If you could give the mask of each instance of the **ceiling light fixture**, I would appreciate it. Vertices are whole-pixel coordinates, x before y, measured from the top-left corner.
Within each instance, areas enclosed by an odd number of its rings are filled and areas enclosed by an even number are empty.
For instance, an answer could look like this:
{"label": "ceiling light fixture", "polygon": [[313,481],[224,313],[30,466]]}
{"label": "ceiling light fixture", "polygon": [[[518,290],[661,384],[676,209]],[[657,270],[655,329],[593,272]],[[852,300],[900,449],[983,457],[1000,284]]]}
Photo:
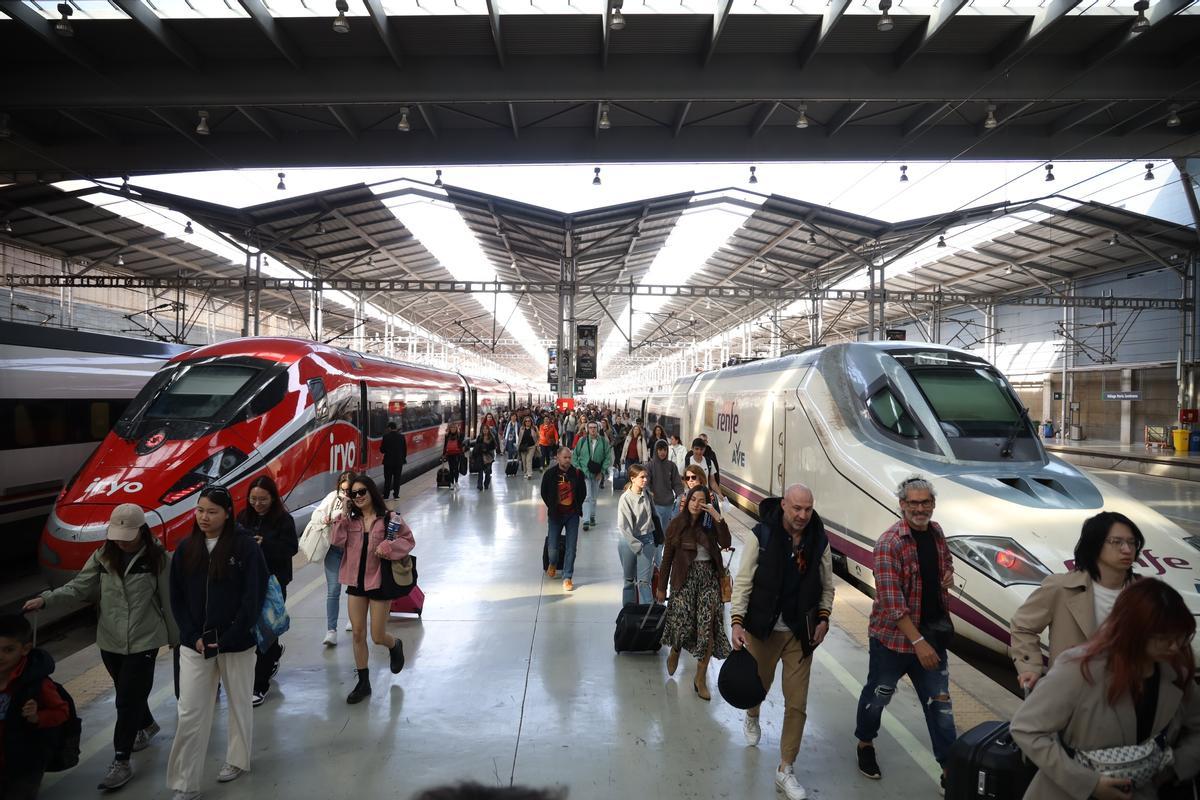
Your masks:
{"label": "ceiling light fixture", "polygon": [[278,175],[279,181],[276,188],[281,191],[286,191],[285,178],[285,172],[280,172],[276,174]]}
{"label": "ceiling light fixture", "polygon": [[130,180],[128,175],[122,175],[122,180],[121,193],[127,195],[130,193],[129,180]]}
{"label": "ceiling light fixture", "polygon": [[409,120],[409,109],[406,105],[400,108],[400,119],[397,125],[397,130],[406,133],[411,130],[411,124]]}
{"label": "ceiling light fixture", "polygon": [[943,249],[947,247],[945,240],[945,235],[939,235],[938,240],[936,247],[940,249]]}
{"label": "ceiling light fixture", "polygon": [[799,129],[806,129],[809,125],[809,121],[806,114],[807,108],[807,104],[803,102],[798,105],[799,114],[794,126]]}
{"label": "ceiling light fixture", "polygon": [[192,234],[194,231],[193,226],[190,220],[186,222],[184,229],[184,234]]}
{"label": "ceiling light fixture", "polygon": [[1045,164],[1045,171],[1046,173],[1045,178],[1045,182],[1051,182],[1055,181],[1055,177],[1053,171],[1053,164]]}
{"label": "ceiling light fixture", "polygon": [[1146,172],[1144,178],[1145,181],[1151,181],[1155,180],[1155,176],[1153,172],[1153,164],[1149,162],[1145,164],[1145,168]]}
{"label": "ceiling light fixture", "polygon": [[73,13],[73,9],[69,3],[61,2],[56,7],[62,17],[54,23],[54,31],[60,36],[65,37],[73,37],[74,33],[72,24],[70,18]]}
{"label": "ceiling light fixture", "polygon": [[592,186],[598,186],[602,185],[600,176],[601,168],[595,166],[594,171],[594,177],[592,181]]}
{"label": "ceiling light fixture", "polygon": [[333,32],[341,34],[349,33],[350,27],[349,22],[345,15],[349,8],[346,0],[336,0],[335,6],[338,12],[338,14],[332,24]]}
{"label": "ceiling light fixture", "polygon": [[879,7],[881,15],[877,23],[877,30],[880,32],[888,32],[894,29],[894,21],[888,12],[892,5],[891,0],[880,0]]}
{"label": "ceiling light fixture", "polygon": [[123,257],[123,254],[118,254],[116,264],[119,267],[123,267],[125,264]]}
{"label": "ceiling light fixture", "polygon": [[1166,122],[1167,127],[1177,127],[1182,123],[1178,113],[1182,107],[1177,104],[1171,104],[1168,109],[1169,113]]}
{"label": "ceiling light fixture", "polygon": [[760,262],[760,272],[763,276],[767,274],[767,264],[764,262]]}
{"label": "ceiling light fixture", "polygon": [[609,130],[611,126],[609,115],[609,104],[605,102],[600,103],[599,117],[597,125],[600,130]]}
{"label": "ceiling light fixture", "polygon": [[996,117],[995,118],[996,105],[992,103],[988,103],[986,107],[986,115],[984,123],[984,128],[990,130],[996,128],[998,124]]}
{"label": "ceiling light fixture", "polygon": [[1108,246],[1115,246],[1120,244],[1120,240],[1118,234],[1114,232],[1107,241]]}
{"label": "ceiling light fixture", "polygon": [[196,134],[208,136],[211,133],[209,125],[209,112],[206,110],[198,110],[198,116],[199,120],[195,130]]}
{"label": "ceiling light fixture", "polygon": [[756,166],[750,166],[749,169],[750,174],[749,179],[749,184],[754,185],[758,183],[758,179],[756,175]]}
{"label": "ceiling light fixture", "polygon": [[901,165],[900,168],[901,175],[900,176],[900,182],[909,182],[909,178],[907,175],[907,165]]}
{"label": "ceiling light fixture", "polygon": [[619,31],[625,28],[626,22],[621,10],[623,3],[613,3],[612,12],[609,24],[610,30],[615,31]]}
{"label": "ceiling light fixture", "polygon": [[1006,268],[1006,274],[1009,275],[1013,274],[1014,270],[1014,268],[1012,264],[1008,264]]}
{"label": "ceiling light fixture", "polygon": [[817,244],[816,236],[814,232],[810,232],[808,238],[808,244],[813,245]]}
{"label": "ceiling light fixture", "polygon": [[13,231],[10,220],[6,219],[4,223],[3,229],[5,233],[11,234]]}
{"label": "ceiling light fixture", "polygon": [[1131,29],[1132,34],[1140,34],[1150,29],[1150,24],[1145,15],[1145,11],[1149,8],[1149,0],[1136,0],[1133,7],[1137,14]]}
{"label": "ceiling light fixture", "polygon": [[436,187],[443,187],[442,170],[438,169],[435,172],[435,181],[433,185]]}

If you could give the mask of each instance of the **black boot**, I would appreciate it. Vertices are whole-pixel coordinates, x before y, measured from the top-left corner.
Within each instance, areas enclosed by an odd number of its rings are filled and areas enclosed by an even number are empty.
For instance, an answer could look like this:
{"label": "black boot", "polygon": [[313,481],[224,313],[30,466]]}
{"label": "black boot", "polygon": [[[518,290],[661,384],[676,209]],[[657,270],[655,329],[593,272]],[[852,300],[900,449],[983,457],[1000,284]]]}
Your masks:
{"label": "black boot", "polygon": [[389,649],[390,663],[390,667],[393,674],[397,674],[401,672],[405,663],[405,658],[403,650],[403,641],[397,638],[394,645]]}
{"label": "black boot", "polygon": [[355,686],[347,697],[347,704],[357,704],[367,697],[372,693],[369,677],[368,669],[359,669],[357,672],[358,678]]}

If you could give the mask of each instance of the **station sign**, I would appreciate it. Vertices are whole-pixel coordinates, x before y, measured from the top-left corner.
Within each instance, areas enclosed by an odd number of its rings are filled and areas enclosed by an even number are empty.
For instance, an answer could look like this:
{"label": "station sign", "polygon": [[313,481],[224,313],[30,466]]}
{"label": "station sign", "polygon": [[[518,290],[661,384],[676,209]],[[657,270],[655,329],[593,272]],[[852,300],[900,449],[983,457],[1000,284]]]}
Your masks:
{"label": "station sign", "polygon": [[583,379],[596,379],[597,347],[597,340],[598,326],[593,324],[578,324],[576,328],[576,378]]}
{"label": "station sign", "polygon": [[548,348],[548,375],[547,379],[552,385],[552,390],[556,390],[556,385],[558,378],[557,348]]}
{"label": "station sign", "polygon": [[1104,391],[1102,394],[1104,401],[1138,401],[1142,400],[1142,392],[1138,391]]}

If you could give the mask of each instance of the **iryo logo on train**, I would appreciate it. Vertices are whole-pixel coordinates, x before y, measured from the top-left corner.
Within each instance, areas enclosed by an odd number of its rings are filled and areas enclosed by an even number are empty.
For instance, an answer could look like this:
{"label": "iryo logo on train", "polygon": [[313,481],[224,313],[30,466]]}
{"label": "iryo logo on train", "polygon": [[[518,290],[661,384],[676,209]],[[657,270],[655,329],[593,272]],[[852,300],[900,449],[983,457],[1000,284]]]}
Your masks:
{"label": "iryo logo on train", "polygon": [[336,473],[353,468],[356,463],[356,443],[352,441],[340,444],[335,443],[331,446],[330,453],[330,471]]}
{"label": "iryo logo on train", "polygon": [[119,492],[135,494],[143,490],[143,483],[136,481],[121,481],[112,477],[94,479],[88,486],[85,492],[85,496],[91,496],[103,494],[110,497]]}

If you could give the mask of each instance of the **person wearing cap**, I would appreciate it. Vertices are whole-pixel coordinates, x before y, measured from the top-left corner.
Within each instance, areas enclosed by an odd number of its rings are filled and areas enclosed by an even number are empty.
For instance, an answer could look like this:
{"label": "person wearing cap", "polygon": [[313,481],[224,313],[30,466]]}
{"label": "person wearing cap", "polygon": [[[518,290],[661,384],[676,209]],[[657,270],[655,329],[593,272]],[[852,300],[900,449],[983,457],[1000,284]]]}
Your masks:
{"label": "person wearing cap", "polygon": [[26,613],[86,602],[99,603],[96,642],[103,664],[114,682],[117,717],[113,735],[114,758],[97,788],[104,790],[115,790],[132,780],[131,753],[147,748],[160,729],[150,710],[148,700],[153,687],[155,664],[160,648],[179,644],[179,632],[170,609],[169,576],[171,558],[147,525],[144,511],[134,503],[117,506],[108,521],[106,542],[94,552],[72,580],[60,588],[47,591],[23,604]]}
{"label": "person wearing cap", "polygon": [[[793,765],[799,753],[804,728],[813,651],[827,635],[834,596],[832,556],[821,518],[815,511],[812,491],[799,483],[787,487],[782,498],[766,498],[759,506],[760,522],[752,529],[758,545],[745,548],[733,585],[731,608],[732,644],[735,649],[747,648],[756,661],[763,688],[770,690],[778,662],[783,664],[782,688],[785,707],[780,747],[781,759],[775,778],[776,787],[790,800],[804,800],[806,792],[795,776]],[[759,717],[761,705],[748,709],[742,726],[747,746],[757,746],[761,736]]]}

